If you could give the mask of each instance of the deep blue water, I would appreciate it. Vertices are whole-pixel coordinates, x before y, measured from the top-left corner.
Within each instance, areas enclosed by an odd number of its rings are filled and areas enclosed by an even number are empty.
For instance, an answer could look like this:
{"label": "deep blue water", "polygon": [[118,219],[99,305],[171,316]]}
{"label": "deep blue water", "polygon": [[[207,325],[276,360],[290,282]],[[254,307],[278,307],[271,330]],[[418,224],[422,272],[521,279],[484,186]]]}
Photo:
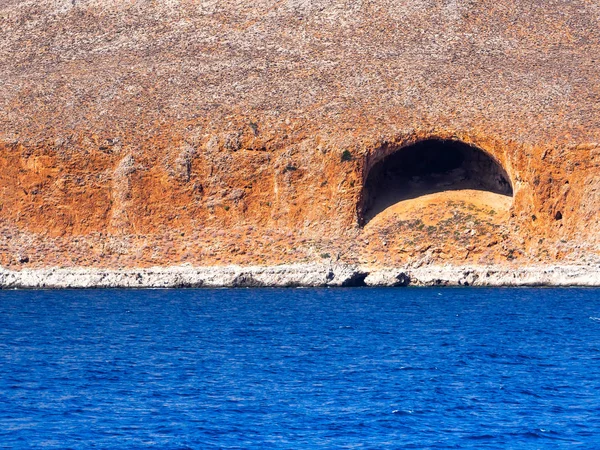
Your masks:
{"label": "deep blue water", "polygon": [[594,289],[302,289],[180,290],[0,291],[0,448],[454,448],[537,448],[575,446],[600,449],[600,290]]}

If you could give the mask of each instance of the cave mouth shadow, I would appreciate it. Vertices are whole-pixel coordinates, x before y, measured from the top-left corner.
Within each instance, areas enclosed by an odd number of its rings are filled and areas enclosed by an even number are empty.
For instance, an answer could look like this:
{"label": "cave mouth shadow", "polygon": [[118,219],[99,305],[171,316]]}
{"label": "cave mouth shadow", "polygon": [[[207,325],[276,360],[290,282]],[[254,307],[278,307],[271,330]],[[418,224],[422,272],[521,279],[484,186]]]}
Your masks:
{"label": "cave mouth shadow", "polygon": [[401,201],[439,192],[468,189],[486,191],[512,197],[513,190],[506,172],[500,164],[481,149],[459,141],[432,139],[428,139],[400,149],[375,164],[369,172],[363,191],[362,204],[360,210],[363,225],[390,206]]}

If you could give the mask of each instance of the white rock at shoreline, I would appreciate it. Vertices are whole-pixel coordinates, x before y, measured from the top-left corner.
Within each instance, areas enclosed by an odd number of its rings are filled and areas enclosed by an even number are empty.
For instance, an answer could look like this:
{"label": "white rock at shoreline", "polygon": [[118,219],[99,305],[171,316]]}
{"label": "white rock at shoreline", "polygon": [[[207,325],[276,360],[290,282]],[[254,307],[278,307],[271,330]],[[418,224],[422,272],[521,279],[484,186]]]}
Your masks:
{"label": "white rock at shoreline", "polygon": [[272,266],[247,266],[199,267],[185,266],[159,267],[140,269],[103,269],[69,268],[29,269],[14,271],[0,268],[0,288],[163,288],[186,287],[301,287],[342,286],[443,286],[600,286],[600,266],[532,266],[517,268],[494,266],[428,266],[416,268],[391,268],[372,270],[344,264],[329,265],[321,264],[296,264]]}

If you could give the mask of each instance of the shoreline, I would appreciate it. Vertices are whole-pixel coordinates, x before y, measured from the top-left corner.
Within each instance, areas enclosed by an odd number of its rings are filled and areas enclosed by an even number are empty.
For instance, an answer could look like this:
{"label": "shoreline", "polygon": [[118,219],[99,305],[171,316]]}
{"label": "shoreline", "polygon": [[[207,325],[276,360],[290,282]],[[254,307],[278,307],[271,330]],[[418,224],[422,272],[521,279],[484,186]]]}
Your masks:
{"label": "shoreline", "polygon": [[418,267],[380,268],[374,269],[344,264],[294,264],[270,266],[215,266],[211,267],[177,266],[134,269],[59,268],[11,270],[0,268],[0,289],[132,288],[225,288],[248,287],[353,287],[364,286],[381,287],[404,286],[489,286],[500,287],[519,286],[600,287],[600,266],[566,265],[544,265],[523,267],[436,265]]}

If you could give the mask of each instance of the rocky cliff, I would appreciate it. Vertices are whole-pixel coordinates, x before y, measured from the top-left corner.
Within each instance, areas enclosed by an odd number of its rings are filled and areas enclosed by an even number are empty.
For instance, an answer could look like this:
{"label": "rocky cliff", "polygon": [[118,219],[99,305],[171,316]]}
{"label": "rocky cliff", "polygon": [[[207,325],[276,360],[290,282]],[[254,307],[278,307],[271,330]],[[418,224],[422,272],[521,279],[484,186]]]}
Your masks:
{"label": "rocky cliff", "polygon": [[600,267],[600,4],[593,0],[370,0],[270,0],[238,1],[2,0],[0,10],[0,266],[13,270],[55,267],[110,269],[181,265],[203,266],[347,263],[363,267],[424,267],[437,264],[515,267],[566,264]]}

